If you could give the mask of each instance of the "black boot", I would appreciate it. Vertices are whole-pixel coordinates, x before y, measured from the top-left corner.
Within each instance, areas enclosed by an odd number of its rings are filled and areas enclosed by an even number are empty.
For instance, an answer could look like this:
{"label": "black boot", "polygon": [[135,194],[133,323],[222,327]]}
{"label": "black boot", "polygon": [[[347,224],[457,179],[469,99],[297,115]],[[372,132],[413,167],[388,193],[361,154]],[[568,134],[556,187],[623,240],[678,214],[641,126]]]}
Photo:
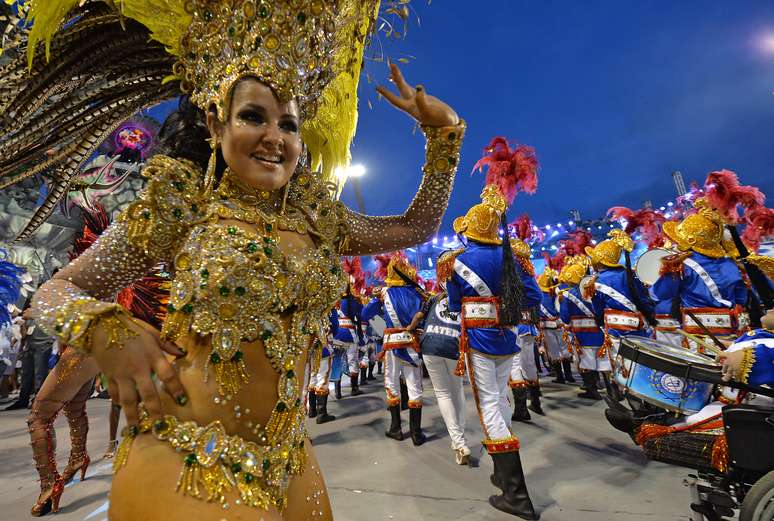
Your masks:
{"label": "black boot", "polygon": [[556,377],[552,382],[557,383],[563,384],[567,382],[566,381],[562,369],[562,365],[560,361],[554,361],[552,364]]}
{"label": "black boot", "polygon": [[564,359],[561,363],[564,373],[565,383],[576,383],[572,371],[572,360],[568,359]]}
{"label": "black boot", "polygon": [[375,377],[374,374],[374,369],[375,363],[373,362],[369,362],[368,365],[367,375],[366,379],[369,381],[373,381],[377,379]]}
{"label": "black boot", "polygon": [[582,393],[578,393],[578,397],[595,400],[601,400],[603,399],[597,388],[597,371],[585,371],[581,373],[585,389]]}
{"label": "black boot", "polygon": [[529,396],[530,400],[529,409],[537,414],[542,415],[546,415],[542,408],[540,399],[541,393],[539,385],[540,384],[529,386]]}
{"label": "black boot", "polygon": [[360,372],[360,376],[359,381],[360,385],[366,385],[367,383],[367,368],[365,368],[361,367]]}
{"label": "black boot", "polygon": [[378,361],[377,364],[377,374],[382,375],[383,373],[383,363],[382,361]]}
{"label": "black boot", "polygon": [[527,490],[519,452],[490,454],[495,464],[496,480],[503,491],[503,495],[490,496],[489,501],[494,508],[526,520],[538,520],[539,516],[534,509]]}
{"label": "black boot", "polygon": [[360,390],[358,382],[358,373],[350,374],[351,388],[351,396],[358,396],[364,394],[364,392]]}
{"label": "black boot", "polygon": [[341,382],[342,381],[338,380],[334,382],[335,390],[335,395],[338,400],[342,399],[342,391]]}
{"label": "black boot", "polygon": [[401,410],[407,410],[409,407],[408,403],[409,401],[407,386],[404,379],[400,379],[400,400],[401,398],[400,407]]}
{"label": "black boot", "polygon": [[617,402],[621,402],[624,398],[616,382],[612,380],[609,373],[603,372],[602,374],[605,385],[606,390],[608,397]]}
{"label": "black boot", "polygon": [[400,408],[398,405],[388,407],[391,415],[391,424],[389,430],[384,434],[388,437],[400,441],[404,440],[401,425]]}
{"label": "black boot", "polygon": [[615,428],[633,437],[634,435],[637,424],[631,412],[628,411],[622,407],[620,408],[614,408],[612,407],[605,410],[605,416],[609,423]]}
{"label": "black boot", "polygon": [[317,416],[316,423],[319,424],[327,423],[336,419],[335,416],[328,414],[327,405],[328,395],[321,395],[317,397]]}
{"label": "black boot", "polygon": [[412,408],[409,410],[410,428],[410,434],[414,445],[419,446],[426,442],[426,438],[421,429],[421,422],[422,408]]}
{"label": "black boot", "polygon": [[512,389],[514,400],[514,411],[512,417],[512,421],[528,421],[532,419],[527,408],[527,390],[523,387],[516,387]]}
{"label": "black boot", "polygon": [[317,416],[317,395],[313,390],[308,393],[309,408],[308,411],[308,417],[313,418]]}

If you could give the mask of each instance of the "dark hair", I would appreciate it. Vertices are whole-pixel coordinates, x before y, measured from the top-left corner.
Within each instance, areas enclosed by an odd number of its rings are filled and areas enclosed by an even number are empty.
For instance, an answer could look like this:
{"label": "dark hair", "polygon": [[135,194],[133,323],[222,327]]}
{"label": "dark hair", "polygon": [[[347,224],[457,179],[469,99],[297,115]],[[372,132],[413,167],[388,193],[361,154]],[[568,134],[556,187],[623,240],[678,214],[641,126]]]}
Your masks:
{"label": "dark hair", "polygon": [[[189,160],[196,164],[203,172],[207,168],[211,153],[211,149],[207,141],[210,135],[206,122],[206,116],[204,112],[190,101],[189,96],[182,96],[179,101],[177,110],[171,113],[164,122],[158,134],[159,144],[159,153],[176,158]],[[226,167],[222,152],[217,151],[216,178],[219,181]]]}
{"label": "dark hair", "polygon": [[523,283],[516,269],[516,264],[513,252],[511,248],[508,230],[506,212],[504,211],[501,217],[501,225],[504,231],[502,242],[502,256],[503,260],[501,284],[501,325],[506,326],[514,326],[520,324],[522,317],[522,306],[524,290]]}

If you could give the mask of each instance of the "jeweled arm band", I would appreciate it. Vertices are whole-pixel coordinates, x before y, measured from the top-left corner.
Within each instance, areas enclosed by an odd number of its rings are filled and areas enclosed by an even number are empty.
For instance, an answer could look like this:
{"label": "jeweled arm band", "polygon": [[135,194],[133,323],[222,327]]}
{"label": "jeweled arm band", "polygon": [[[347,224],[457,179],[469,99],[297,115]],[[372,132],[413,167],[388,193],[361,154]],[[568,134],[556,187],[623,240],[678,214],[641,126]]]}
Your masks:
{"label": "jeweled arm band", "polygon": [[402,215],[388,216],[368,216],[349,210],[346,217],[349,230],[348,244],[341,253],[348,255],[358,255],[399,249],[424,242],[436,231],[447,207],[453,186],[466,126],[463,120],[458,125],[446,127],[421,127],[427,139],[426,150],[426,160],[422,169],[424,174],[416,195],[407,209]]}
{"label": "jeweled arm band", "polygon": [[64,286],[59,305],[55,307],[43,308],[37,320],[38,325],[45,331],[58,339],[61,343],[83,352],[90,353],[93,347],[93,333],[98,325],[104,329],[107,339],[106,348],[121,347],[126,341],[136,335],[129,327],[131,316],[124,308],[115,303],[104,302],[89,296],[70,283],[63,281],[56,281],[55,286]]}

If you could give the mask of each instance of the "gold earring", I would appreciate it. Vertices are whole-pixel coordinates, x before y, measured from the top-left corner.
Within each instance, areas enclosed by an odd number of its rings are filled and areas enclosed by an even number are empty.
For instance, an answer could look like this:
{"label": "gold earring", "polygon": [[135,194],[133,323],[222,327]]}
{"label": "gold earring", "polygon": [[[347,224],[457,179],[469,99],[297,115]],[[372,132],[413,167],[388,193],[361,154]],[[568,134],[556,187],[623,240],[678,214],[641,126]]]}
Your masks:
{"label": "gold earring", "polygon": [[205,172],[204,185],[205,193],[211,193],[214,184],[217,162],[217,153],[219,146],[219,139],[216,137],[212,137],[207,139],[211,146],[212,152],[208,162],[206,173]]}

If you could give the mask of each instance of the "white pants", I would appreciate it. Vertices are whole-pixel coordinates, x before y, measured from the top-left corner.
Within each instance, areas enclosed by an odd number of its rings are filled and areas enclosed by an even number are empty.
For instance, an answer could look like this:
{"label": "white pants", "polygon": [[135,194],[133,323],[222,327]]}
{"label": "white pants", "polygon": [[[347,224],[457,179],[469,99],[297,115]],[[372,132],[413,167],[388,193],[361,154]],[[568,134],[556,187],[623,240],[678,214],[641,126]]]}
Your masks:
{"label": "white pants", "polygon": [[512,386],[523,385],[527,383],[531,385],[538,385],[538,375],[535,357],[535,348],[534,350],[535,337],[531,335],[518,336],[518,343],[522,350],[513,357],[513,362],[511,367],[509,383]]}
{"label": "white pants", "polygon": [[384,364],[384,384],[387,396],[387,406],[400,405],[400,378],[402,373],[408,389],[409,405],[410,408],[420,408],[422,405],[422,395],[423,389],[421,359],[417,366],[413,366],[403,361],[399,358],[390,350],[385,353]]}
{"label": "white pants", "polygon": [[458,449],[467,445],[464,434],[466,420],[465,415],[465,397],[463,385],[463,377],[458,377],[454,373],[457,364],[456,360],[437,356],[425,355],[423,360],[429,374],[435,393],[439,409],[448,431],[452,442],[452,449]]}
{"label": "white pants", "polygon": [[544,342],[549,359],[554,362],[565,359],[572,359],[572,355],[562,341],[562,334],[561,329],[555,328],[557,329],[543,329]]}
{"label": "white pants", "polygon": [[346,351],[348,371],[350,376],[354,376],[359,374],[360,365],[359,364],[359,354],[358,345],[355,343],[351,343],[347,345]]}
{"label": "white pants", "polygon": [[309,391],[314,392],[319,395],[327,395],[329,392],[329,380],[331,371],[333,355],[321,359],[318,370],[311,375],[309,386]]}
{"label": "white pants", "polygon": [[609,356],[606,355],[601,358],[597,356],[600,347],[582,347],[580,357],[580,369],[585,370],[608,372],[612,370]]}
{"label": "white pants", "polygon": [[673,347],[683,348],[683,336],[677,333],[669,331],[664,331],[656,330],[655,337],[657,341],[664,343]]}
{"label": "white pants", "polygon": [[513,356],[490,358],[471,350],[467,355],[469,377],[476,404],[482,423],[482,429],[487,440],[502,440],[513,436],[510,425],[511,406],[508,399],[510,392],[508,381],[513,362]]}

